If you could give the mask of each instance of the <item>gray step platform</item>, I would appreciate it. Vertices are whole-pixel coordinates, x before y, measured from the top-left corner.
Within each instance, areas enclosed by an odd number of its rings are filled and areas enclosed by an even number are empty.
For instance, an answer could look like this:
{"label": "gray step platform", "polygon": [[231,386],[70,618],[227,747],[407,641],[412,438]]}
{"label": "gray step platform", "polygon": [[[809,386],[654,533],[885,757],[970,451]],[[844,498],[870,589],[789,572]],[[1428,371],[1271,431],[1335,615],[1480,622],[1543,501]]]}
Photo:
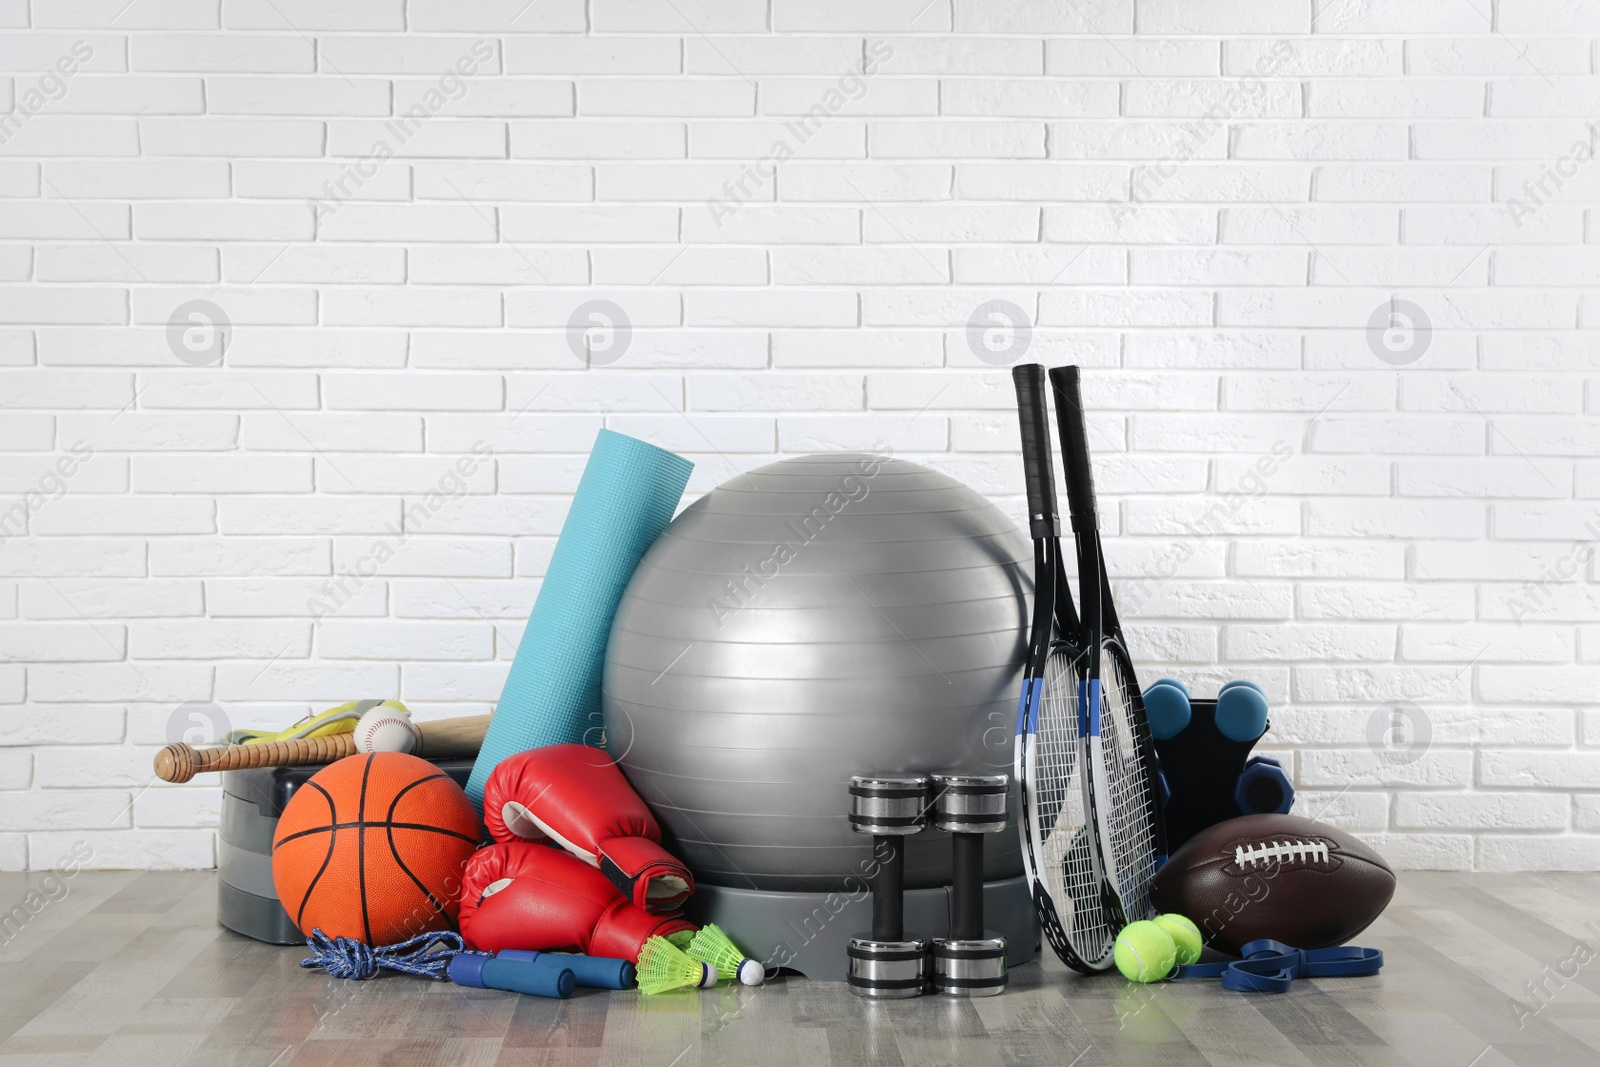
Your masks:
{"label": "gray step platform", "polygon": [[[742,949],[769,969],[783,968],[816,980],[844,982],[847,968],[846,946],[850,937],[871,928],[871,899],[864,891],[831,893],[758,891],[699,884],[686,907],[686,917],[697,923],[714,922]],[[1040,950],[1040,933],[1026,881],[1019,876],[984,884],[985,928],[1007,938],[1007,967],[1031,961]],[[948,934],[950,909],[948,887],[906,890],[904,901],[905,930],[932,938]]]}

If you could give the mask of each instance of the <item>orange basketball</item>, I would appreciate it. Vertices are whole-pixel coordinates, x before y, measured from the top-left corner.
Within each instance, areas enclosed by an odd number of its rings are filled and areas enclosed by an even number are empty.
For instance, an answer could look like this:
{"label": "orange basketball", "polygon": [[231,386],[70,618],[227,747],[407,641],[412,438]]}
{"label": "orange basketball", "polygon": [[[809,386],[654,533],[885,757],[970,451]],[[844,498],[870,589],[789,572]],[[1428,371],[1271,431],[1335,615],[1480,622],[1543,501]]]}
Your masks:
{"label": "orange basketball", "polygon": [[304,935],[318,928],[330,936],[352,937],[373,946],[389,945],[420,933],[452,928],[457,918],[464,866],[481,841],[480,821],[464,791],[436,766],[413,756],[392,751],[348,756],[322,769],[293,794],[279,821],[272,854],[273,880],[281,903]]}

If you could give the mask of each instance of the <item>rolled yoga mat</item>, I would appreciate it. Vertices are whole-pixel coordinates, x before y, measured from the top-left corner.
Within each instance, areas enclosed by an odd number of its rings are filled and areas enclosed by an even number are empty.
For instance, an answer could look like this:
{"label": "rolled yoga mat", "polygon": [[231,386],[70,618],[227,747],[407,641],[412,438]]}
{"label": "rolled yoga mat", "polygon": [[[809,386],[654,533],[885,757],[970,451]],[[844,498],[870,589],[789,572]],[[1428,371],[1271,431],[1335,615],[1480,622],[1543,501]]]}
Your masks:
{"label": "rolled yoga mat", "polygon": [[642,555],[671,520],[694,465],[680,455],[602,428],[591,453],[466,788],[474,804],[481,810],[485,782],[499,761],[529,749],[563,743],[599,744],[603,736],[600,690],[608,634],[621,597]]}

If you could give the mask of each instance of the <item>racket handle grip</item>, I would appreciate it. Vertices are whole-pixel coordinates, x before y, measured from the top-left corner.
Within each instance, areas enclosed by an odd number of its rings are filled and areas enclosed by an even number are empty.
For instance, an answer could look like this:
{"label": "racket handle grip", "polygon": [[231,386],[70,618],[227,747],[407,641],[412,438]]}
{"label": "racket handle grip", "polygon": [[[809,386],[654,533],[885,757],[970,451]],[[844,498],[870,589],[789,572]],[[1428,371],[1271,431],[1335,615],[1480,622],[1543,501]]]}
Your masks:
{"label": "racket handle grip", "polygon": [[1023,461],[1031,537],[1036,540],[1057,536],[1059,529],[1049,437],[1044,367],[1039,364],[1024,364],[1013,368],[1012,374],[1017,397]]}
{"label": "racket handle grip", "polygon": [[1086,421],[1082,405],[1079,368],[1075,366],[1052,368],[1049,375],[1057,407],[1066,488],[1072,526],[1075,532],[1086,533],[1092,530],[1092,522],[1094,493],[1087,441]]}
{"label": "racket handle grip", "polygon": [[870,882],[872,901],[872,935],[875,940],[894,942],[903,941],[904,933],[903,905],[904,863],[903,838],[894,836],[878,836],[873,839],[874,856],[879,857],[878,870]]}

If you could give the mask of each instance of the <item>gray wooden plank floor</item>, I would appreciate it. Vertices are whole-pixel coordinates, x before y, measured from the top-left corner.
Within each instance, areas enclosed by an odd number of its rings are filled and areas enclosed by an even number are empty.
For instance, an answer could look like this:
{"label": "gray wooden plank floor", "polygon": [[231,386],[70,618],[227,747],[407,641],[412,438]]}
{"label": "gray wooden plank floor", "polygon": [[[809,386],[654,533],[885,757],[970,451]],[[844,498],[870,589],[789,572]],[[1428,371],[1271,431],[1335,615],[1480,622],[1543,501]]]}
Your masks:
{"label": "gray wooden plank floor", "polygon": [[758,989],[728,988],[655,997],[584,990],[565,1003],[455,987],[397,975],[357,984],[298,969],[304,950],[263,945],[224,931],[214,919],[215,873],[85,872],[51,883],[44,876],[0,873],[0,1065],[238,1065],[242,1067],[417,1065],[529,1067],[611,1064],[674,1067],[708,1064],[790,1065],[950,1064],[962,1067],[1125,1064],[1226,1065],[1438,1065],[1444,1067],[1600,1065],[1600,875],[1480,875],[1408,872],[1390,909],[1359,941],[1386,950],[1386,969],[1376,978],[1301,981],[1285,996],[1231,994],[1208,982],[1139,987],[1116,978],[1080,979],[1052,959],[1016,969],[1006,996],[974,1002],[931,999],[878,1004],[854,999],[839,985],[786,977]]}

